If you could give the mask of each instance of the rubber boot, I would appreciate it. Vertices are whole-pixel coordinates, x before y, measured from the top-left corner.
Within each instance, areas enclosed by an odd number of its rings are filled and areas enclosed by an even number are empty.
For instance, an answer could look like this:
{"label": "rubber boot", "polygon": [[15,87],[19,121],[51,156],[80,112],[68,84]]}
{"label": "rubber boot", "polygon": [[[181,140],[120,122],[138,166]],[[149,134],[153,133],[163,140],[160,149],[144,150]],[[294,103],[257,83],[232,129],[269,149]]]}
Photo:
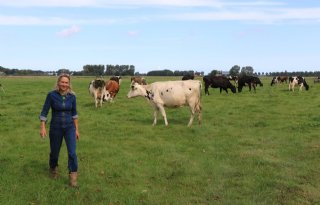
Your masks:
{"label": "rubber boot", "polygon": [[71,172],[69,175],[69,186],[72,187],[77,187],[77,174],[78,176],[77,172]]}
{"label": "rubber boot", "polygon": [[53,167],[55,168],[49,168],[49,173],[51,178],[53,179],[57,179],[58,177],[58,167]]}

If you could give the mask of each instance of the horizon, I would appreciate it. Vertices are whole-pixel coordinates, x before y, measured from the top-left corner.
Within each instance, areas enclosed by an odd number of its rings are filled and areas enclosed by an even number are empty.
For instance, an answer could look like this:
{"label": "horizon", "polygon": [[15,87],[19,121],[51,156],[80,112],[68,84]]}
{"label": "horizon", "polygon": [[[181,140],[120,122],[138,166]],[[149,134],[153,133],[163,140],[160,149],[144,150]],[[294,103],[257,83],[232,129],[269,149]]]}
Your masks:
{"label": "horizon", "polygon": [[41,1],[37,0],[18,0],[8,1],[0,0],[0,25],[1,29],[0,42],[3,48],[0,57],[1,66],[11,69],[53,71],[65,68],[71,71],[81,71],[84,65],[135,65],[135,72],[144,73],[154,70],[191,70],[208,73],[214,70],[228,71],[235,65],[242,67],[251,66],[255,72],[315,72],[320,69],[320,50],[318,49],[320,32],[320,2],[313,0],[294,2],[288,0],[272,1],[249,0],[245,1],[217,0],[183,0],[179,1],[141,0],[121,0],[112,2],[100,0],[72,0],[64,2],[60,0]]}

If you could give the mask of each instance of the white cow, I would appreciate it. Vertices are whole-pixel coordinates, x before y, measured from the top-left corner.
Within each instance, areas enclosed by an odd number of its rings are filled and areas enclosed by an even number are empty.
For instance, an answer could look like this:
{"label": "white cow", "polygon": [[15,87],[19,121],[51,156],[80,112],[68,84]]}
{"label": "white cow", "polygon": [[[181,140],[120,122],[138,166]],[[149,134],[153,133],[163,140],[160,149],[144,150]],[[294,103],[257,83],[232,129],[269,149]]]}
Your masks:
{"label": "white cow", "polygon": [[157,122],[157,114],[159,109],[164,119],[165,125],[168,126],[168,123],[164,107],[180,107],[186,105],[190,106],[191,116],[188,124],[189,128],[192,124],[195,115],[197,112],[198,116],[199,124],[201,123],[201,104],[200,100],[201,90],[201,82],[198,80],[189,80],[187,81],[174,81],[156,82],[146,85],[140,85],[137,83],[133,83],[129,92],[127,96],[129,98],[140,96],[144,97],[150,102],[154,109],[154,116],[153,127]]}
{"label": "white cow", "polygon": [[94,99],[95,101],[95,107],[98,107],[98,102],[101,108],[102,107],[103,97],[105,94],[105,81],[103,80],[95,79],[97,80],[92,80],[89,85],[89,92]]}

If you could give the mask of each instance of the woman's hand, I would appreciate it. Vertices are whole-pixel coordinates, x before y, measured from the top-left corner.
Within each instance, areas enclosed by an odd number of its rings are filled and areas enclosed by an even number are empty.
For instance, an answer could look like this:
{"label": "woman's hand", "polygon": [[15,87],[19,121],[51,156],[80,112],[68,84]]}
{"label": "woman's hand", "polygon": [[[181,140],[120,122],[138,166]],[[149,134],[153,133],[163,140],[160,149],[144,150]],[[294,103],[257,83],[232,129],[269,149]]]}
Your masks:
{"label": "woman's hand", "polygon": [[40,134],[41,138],[45,138],[47,135],[46,131],[45,122],[43,121],[41,121],[41,125]]}
{"label": "woman's hand", "polygon": [[75,132],[76,138],[78,141],[80,137],[78,129],[77,128]]}

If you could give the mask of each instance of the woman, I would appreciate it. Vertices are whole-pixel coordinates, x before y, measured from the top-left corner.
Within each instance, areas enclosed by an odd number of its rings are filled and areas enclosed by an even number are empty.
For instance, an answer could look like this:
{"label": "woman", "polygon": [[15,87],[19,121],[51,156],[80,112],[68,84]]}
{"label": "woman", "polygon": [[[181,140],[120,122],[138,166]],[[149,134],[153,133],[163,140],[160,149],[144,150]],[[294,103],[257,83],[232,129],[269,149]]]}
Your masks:
{"label": "woman", "polygon": [[41,125],[40,136],[43,138],[47,136],[46,127],[47,116],[51,107],[52,110],[52,117],[51,119],[49,136],[50,140],[50,156],[49,161],[50,173],[53,178],[57,178],[58,174],[58,162],[59,154],[63,138],[64,138],[67,146],[68,154],[69,183],[71,187],[77,187],[77,176],[78,164],[76,152],[76,142],[79,138],[78,125],[78,118],[76,106],[76,97],[73,92],[71,88],[70,76],[66,74],[63,74],[58,77],[56,84],[55,90],[48,93],[42,110],[40,116]]}

